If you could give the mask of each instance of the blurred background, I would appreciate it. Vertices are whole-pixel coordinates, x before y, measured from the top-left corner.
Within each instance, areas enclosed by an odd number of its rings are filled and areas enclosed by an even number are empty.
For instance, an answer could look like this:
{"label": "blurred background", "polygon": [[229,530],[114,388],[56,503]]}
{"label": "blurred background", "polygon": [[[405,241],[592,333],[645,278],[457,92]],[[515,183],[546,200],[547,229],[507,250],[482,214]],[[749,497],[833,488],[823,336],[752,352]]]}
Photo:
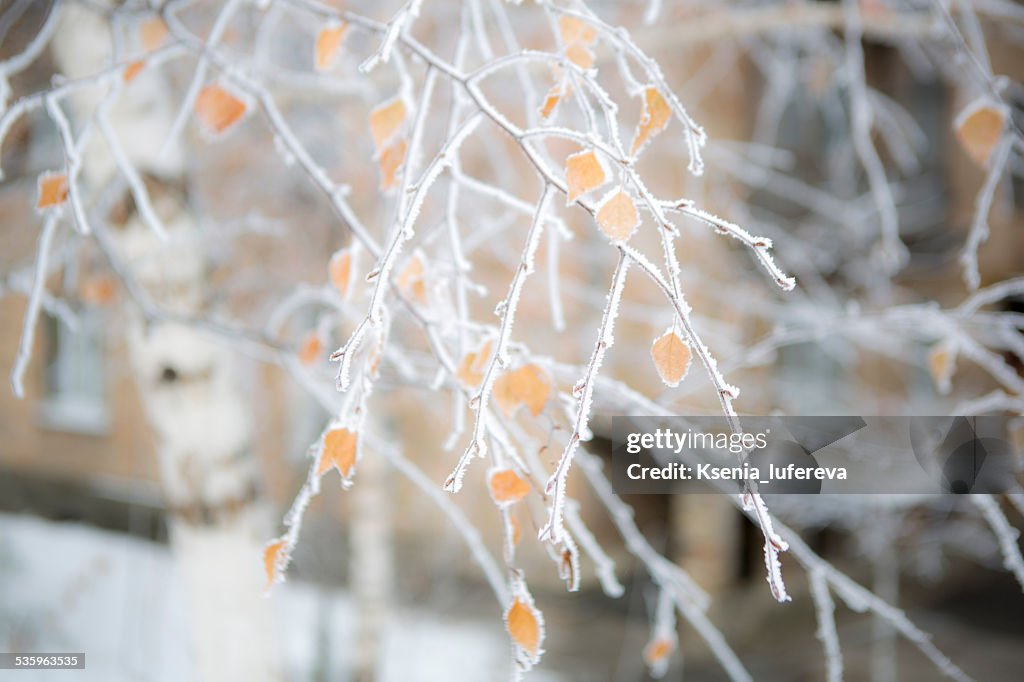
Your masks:
{"label": "blurred background", "polygon": [[[410,9],[402,3],[2,1],[0,5],[0,164],[0,357],[9,368],[23,355],[24,398],[0,390],[0,651],[85,651],[85,672],[0,671],[2,679],[175,680],[487,680],[508,678],[512,665],[502,612],[465,538],[474,534],[499,558],[506,526],[487,490],[487,463],[473,463],[458,496],[440,490],[468,440],[474,418],[413,315],[396,304],[374,394],[358,395],[372,426],[350,489],[330,470],[310,499],[284,582],[267,591],[265,544],[287,531],[289,508],[307,491],[323,430],[353,409],[333,388],[338,364],[327,361],[365,314],[375,259],[366,252],[340,277],[331,255],[356,243],[324,183],[338,188],[367,231],[386,244],[400,198],[366,122],[376,107],[396,96],[424,123],[421,171],[444,143],[466,100],[443,77],[428,107],[419,101],[428,71],[400,40],[393,61],[360,71],[383,39],[349,20],[337,55],[320,43],[339,7],[385,23]],[[675,251],[693,320],[730,383],[741,388],[740,414],[1024,414],[1024,303],[1023,6],[1013,2],[656,2],[524,3],[427,1],[404,31],[465,71],[524,48],[562,54],[608,89],[628,143],[643,115],[644,64],[603,32],[574,57],[558,6],[627,29],[708,136],[703,176],[691,175],[686,134],[675,120],[646,147],[636,166],[654,196],[682,198],[773,241],[777,265],[798,280],[794,292],[781,291],[747,247],[697,220],[679,216]],[[1016,680],[1024,663],[1024,595],[989,524],[967,498],[848,497],[799,501],[774,509],[823,558],[900,609],[967,675],[980,680]],[[436,182],[396,270],[398,285],[437,324],[455,362],[480,348],[519,262],[540,185],[517,140],[486,121],[458,152],[460,163]],[[791,602],[778,604],[766,587],[762,532],[723,496],[625,496],[649,545],[688,573],[712,598],[708,615],[756,680],[818,680],[828,675],[807,574],[788,554],[781,557]],[[588,556],[582,559],[580,590],[570,593],[537,533],[546,513],[540,494],[514,511],[522,535],[515,558],[545,622],[544,659],[527,675],[536,680],[640,680],[657,668],[650,649],[659,591],[600,500],[574,470],[568,483],[582,522],[614,563],[623,594],[607,597]],[[586,214],[558,198],[515,318],[516,357],[539,358],[559,394],[540,418],[510,417],[550,473],[571,431],[563,413],[593,346],[617,256]],[[717,393],[697,362],[677,389],[664,386],[650,358],[651,342],[673,324],[674,313],[655,284],[633,271],[595,398],[590,454],[608,459],[611,414],[715,414]],[[540,62],[500,70],[480,85],[489,102],[523,129],[549,124],[596,132],[574,67]],[[940,672],[885,619],[852,610],[837,596],[835,620],[847,680],[933,680]],[[729,679],[701,636],[682,621],[665,672],[668,679]],[[65,208],[41,207],[40,174],[66,171],[69,146],[80,159]],[[219,83],[245,107],[239,121],[203,117],[200,87]],[[647,214],[632,244],[665,268],[657,226]],[[989,145],[963,125],[979,105],[1002,116]],[[544,137],[536,146],[557,170],[578,144]],[[1019,494],[995,501],[1013,527],[1024,523]],[[30,296],[48,233],[42,295]],[[41,311],[26,344],[23,326],[34,299]],[[551,92],[562,93],[547,122],[538,110]],[[50,100],[35,94],[89,79]],[[974,248],[982,298],[968,273]],[[461,257],[444,235],[461,229]],[[83,235],[76,200],[95,229]]]}

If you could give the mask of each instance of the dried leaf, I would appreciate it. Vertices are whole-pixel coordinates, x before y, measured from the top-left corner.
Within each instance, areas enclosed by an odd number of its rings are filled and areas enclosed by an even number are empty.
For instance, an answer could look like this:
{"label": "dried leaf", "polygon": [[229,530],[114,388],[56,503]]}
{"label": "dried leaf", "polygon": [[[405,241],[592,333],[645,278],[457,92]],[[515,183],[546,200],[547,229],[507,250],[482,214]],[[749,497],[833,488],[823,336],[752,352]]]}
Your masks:
{"label": "dried leaf", "polygon": [[200,92],[195,102],[195,112],[205,129],[214,134],[222,134],[238,122],[244,115],[247,108],[244,102],[221,86],[214,84],[206,85]]}
{"label": "dried leaf", "polygon": [[145,65],[144,60],[138,60],[130,63],[126,66],[122,74],[123,81],[127,83],[131,81],[141,72]]}
{"label": "dried leaf", "polygon": [[348,27],[344,22],[322,28],[318,33],[315,45],[315,68],[319,71],[325,71],[331,68],[336,61],[339,49]]}
{"label": "dried leaf", "polygon": [[333,255],[329,263],[329,279],[338,291],[342,300],[345,300],[348,296],[351,286],[354,269],[354,254],[351,248],[346,248],[338,251]]}
{"label": "dried leaf", "polygon": [[649,85],[645,90],[643,112],[632,147],[631,154],[635,155],[649,140],[666,128],[671,118],[671,110],[667,102],[658,89]]}
{"label": "dried leaf", "polygon": [[345,428],[336,428],[328,431],[325,435],[323,441],[323,446],[317,474],[321,477],[332,468],[337,468],[343,479],[348,479],[354,467],[357,456],[357,433]]}
{"label": "dried leaf", "polygon": [[620,190],[607,193],[596,213],[596,220],[602,232],[612,240],[618,242],[627,241],[637,228],[640,222],[638,211],[634,201],[628,193],[620,189]]}
{"label": "dried leaf", "polygon": [[405,159],[407,148],[407,144],[404,137],[386,148],[382,152],[378,161],[381,175],[381,188],[386,190],[395,187],[397,184],[398,173]]}
{"label": "dried leaf", "polygon": [[572,62],[583,69],[589,69],[593,67],[595,58],[593,53],[589,48],[584,45],[578,43],[569,45],[565,49],[566,57]]}
{"label": "dried leaf", "polygon": [[928,366],[929,372],[938,391],[943,394],[948,393],[951,387],[951,379],[955,369],[955,351],[949,342],[940,342],[931,349],[928,356]]}
{"label": "dried leaf", "polygon": [[[369,120],[371,132],[376,149],[382,153],[401,128],[406,116],[405,104],[399,96],[380,105],[371,111]],[[404,157],[404,148],[402,156]]]}
{"label": "dried leaf", "polygon": [[109,304],[114,299],[116,292],[116,282],[113,277],[106,275],[96,275],[83,281],[79,289],[79,295],[82,300],[87,303],[98,306]]}
{"label": "dried leaf", "polygon": [[981,167],[985,167],[1004,132],[1006,124],[1006,115],[1002,109],[984,100],[979,100],[968,107],[956,119],[956,135],[961,145],[970,158]]}
{"label": "dried leaf", "polygon": [[51,208],[62,204],[68,199],[68,180],[66,175],[62,173],[44,173],[39,176],[38,183],[38,190],[37,209],[41,210]]}
{"label": "dried leaf", "polygon": [[530,488],[527,482],[510,469],[501,469],[490,472],[488,479],[488,487],[492,498],[499,506],[516,503],[528,495]]}
{"label": "dried leaf", "polygon": [[506,414],[511,415],[521,405],[526,405],[533,416],[540,415],[550,396],[552,388],[550,379],[542,368],[533,364],[527,364],[516,370],[507,372],[502,375],[495,381],[492,391],[492,397]]}
{"label": "dried leaf", "polygon": [[418,254],[415,254],[406,261],[407,262],[397,278],[397,285],[402,292],[422,305],[427,303],[426,290],[426,284],[424,276],[425,269],[422,257]]}
{"label": "dried leaf", "polygon": [[568,203],[572,204],[580,196],[602,185],[606,180],[604,169],[596,154],[593,150],[585,150],[568,157],[566,163],[566,179],[568,187]]}
{"label": "dried leaf", "polygon": [[643,656],[646,665],[653,670],[663,670],[667,667],[666,664],[668,658],[676,648],[676,643],[670,639],[665,637],[658,637],[649,642],[644,649]]}
{"label": "dried leaf", "polygon": [[506,627],[513,641],[519,649],[528,655],[531,660],[536,661],[541,653],[540,646],[543,635],[540,614],[531,604],[516,598],[505,615]]}
{"label": "dried leaf", "polygon": [[663,382],[671,387],[677,386],[688,370],[691,359],[691,352],[689,348],[674,330],[669,330],[654,342],[651,352],[658,373]]}
{"label": "dried leaf", "polygon": [[284,552],[287,542],[283,539],[279,539],[270,543],[265,547],[263,556],[265,572],[267,579],[267,588],[271,586],[277,581],[279,572],[286,560],[287,556]]}
{"label": "dried leaf", "polygon": [[590,45],[597,38],[597,32],[595,28],[591,26],[581,19],[573,16],[561,16],[558,22],[560,34],[563,41],[566,45],[575,44]]}
{"label": "dried leaf", "polygon": [[518,518],[510,513],[508,517],[509,518],[509,522],[512,528],[512,545],[515,546],[519,543],[521,535],[521,527]]}
{"label": "dried leaf", "polygon": [[553,115],[562,99],[566,93],[566,85],[559,83],[553,86],[548,92],[542,105],[539,111],[541,118],[548,119]]}
{"label": "dried leaf", "polygon": [[323,344],[319,336],[316,332],[310,332],[303,340],[298,351],[298,358],[301,364],[308,366],[313,364],[323,356]]}
{"label": "dried leaf", "polygon": [[169,32],[165,23],[161,17],[151,17],[140,24],[139,31],[139,37],[140,43],[144,51],[150,52],[160,47],[165,41]]}
{"label": "dried leaf", "polygon": [[474,389],[478,387],[482,381],[487,361],[491,354],[492,341],[488,338],[478,351],[467,353],[460,363],[456,373],[457,378],[464,387],[468,389]]}

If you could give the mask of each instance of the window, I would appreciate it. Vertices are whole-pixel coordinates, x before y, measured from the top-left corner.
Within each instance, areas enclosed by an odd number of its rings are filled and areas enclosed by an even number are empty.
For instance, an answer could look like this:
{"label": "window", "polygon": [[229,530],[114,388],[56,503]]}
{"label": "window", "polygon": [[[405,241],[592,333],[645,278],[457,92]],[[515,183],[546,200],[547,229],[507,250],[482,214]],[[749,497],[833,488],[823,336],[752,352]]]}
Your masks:
{"label": "window", "polygon": [[44,395],[40,416],[41,423],[47,428],[78,433],[101,435],[109,430],[109,408],[106,395],[106,380],[102,328],[102,314],[84,309],[79,315],[77,328],[73,329],[56,317],[46,316],[42,319],[47,343],[44,382]]}

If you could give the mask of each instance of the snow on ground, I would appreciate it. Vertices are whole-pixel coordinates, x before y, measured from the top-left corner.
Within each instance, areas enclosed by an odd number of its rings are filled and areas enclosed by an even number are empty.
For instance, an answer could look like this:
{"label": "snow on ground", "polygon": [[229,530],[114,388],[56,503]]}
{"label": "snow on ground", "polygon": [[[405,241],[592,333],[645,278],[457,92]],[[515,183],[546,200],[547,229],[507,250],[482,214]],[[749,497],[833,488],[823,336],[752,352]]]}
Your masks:
{"label": "snow on ground", "polygon": [[[35,652],[81,651],[86,653],[86,671],[0,671],[0,680],[13,679],[23,682],[74,680],[78,682],[180,682],[193,679],[182,581],[168,548],[146,541],[77,524],[51,522],[28,516],[0,514],[0,651],[9,651],[23,641]],[[398,611],[385,638],[381,679],[408,682],[440,680],[507,680],[511,652],[500,621],[441,620],[429,612],[408,609]],[[290,680],[346,680],[358,614],[348,593],[306,585],[286,584],[277,587],[269,598],[278,616],[285,660]],[[550,682],[556,678],[540,669],[531,674],[531,682]]]}

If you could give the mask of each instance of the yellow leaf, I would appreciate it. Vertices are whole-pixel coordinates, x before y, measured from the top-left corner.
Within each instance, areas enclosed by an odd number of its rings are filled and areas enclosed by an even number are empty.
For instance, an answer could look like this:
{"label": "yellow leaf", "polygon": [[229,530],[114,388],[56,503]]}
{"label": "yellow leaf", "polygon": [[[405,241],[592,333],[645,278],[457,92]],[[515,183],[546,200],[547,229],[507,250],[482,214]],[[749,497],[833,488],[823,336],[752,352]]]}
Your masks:
{"label": "yellow leaf", "polygon": [[129,63],[125,68],[122,74],[123,81],[127,83],[131,81],[141,72],[145,65],[143,59]]}
{"label": "yellow leaf", "polygon": [[956,134],[959,141],[964,150],[972,160],[980,166],[985,167],[994,149],[1002,137],[1006,124],[1006,116],[1002,109],[982,101],[974,103],[958,116],[956,122]]}
{"label": "yellow leaf", "polygon": [[286,541],[283,539],[279,539],[268,544],[264,550],[264,565],[268,589],[277,579],[279,570],[288,557],[283,552],[286,546]]}
{"label": "yellow leaf", "polygon": [[635,139],[632,146],[631,154],[635,155],[648,141],[667,127],[671,117],[671,110],[667,102],[656,87],[650,86],[645,89],[643,111]]}
{"label": "yellow leaf", "polygon": [[215,83],[203,87],[196,100],[195,111],[197,116],[206,129],[212,133],[221,134],[238,122],[246,112],[246,105],[243,101]]}
{"label": "yellow leaf", "polygon": [[318,33],[315,46],[315,68],[319,71],[325,71],[332,67],[336,60],[338,51],[348,27],[346,23],[340,23],[335,25],[324,27]]}
{"label": "yellow leaf", "polygon": [[47,209],[64,203],[68,197],[68,180],[66,175],[62,173],[43,173],[38,180],[38,190],[37,209]]}
{"label": "yellow leaf", "polygon": [[404,138],[402,138],[385,148],[381,154],[378,162],[379,164],[381,176],[381,189],[389,189],[395,187],[397,183],[398,174],[404,162],[407,149],[407,144]]}
{"label": "yellow leaf", "polygon": [[597,36],[597,30],[581,19],[571,16],[561,16],[558,21],[560,34],[564,43],[568,44],[577,44],[588,45],[594,42]]}
{"label": "yellow leaf", "polygon": [[312,365],[322,356],[323,344],[316,332],[311,332],[303,339],[298,352],[298,358],[301,364],[306,365]]}
{"label": "yellow leaf", "polygon": [[458,379],[462,385],[468,389],[473,389],[478,387],[482,381],[486,362],[490,356],[492,342],[488,339],[478,351],[467,353],[460,363],[456,373]]}
{"label": "yellow leaf", "polygon": [[568,203],[572,204],[580,196],[602,185],[606,180],[605,172],[594,150],[585,150],[569,156],[566,162],[566,180],[568,188]]}
{"label": "yellow leaf", "polygon": [[401,128],[406,116],[406,110],[404,102],[397,97],[380,105],[371,111],[369,120],[372,135],[376,149],[382,152],[391,141]]}
{"label": "yellow leaf", "polygon": [[609,193],[603,200],[596,214],[596,220],[602,232],[612,240],[618,242],[623,242],[629,239],[636,229],[640,221],[636,205],[628,193],[622,190],[618,190]]}
{"label": "yellow leaf", "polygon": [[583,69],[590,69],[594,64],[594,55],[592,51],[584,45],[576,43],[566,46],[565,53],[569,60],[578,66]]}
{"label": "yellow leaf", "polygon": [[332,468],[337,468],[343,479],[347,479],[354,468],[357,456],[357,434],[345,428],[336,428],[328,431],[324,436],[322,452],[317,474],[321,477]]}
{"label": "yellow leaf", "polygon": [[506,627],[514,643],[533,660],[538,659],[541,652],[540,647],[543,635],[539,614],[533,606],[516,597],[505,615]]}
{"label": "yellow leaf", "polygon": [[516,370],[505,373],[495,381],[492,391],[492,396],[506,414],[511,414],[521,405],[526,405],[533,416],[539,415],[549,399],[552,387],[551,382],[545,371],[537,365],[530,364],[523,366]]}
{"label": "yellow leaf", "polygon": [[142,22],[139,28],[139,37],[140,43],[144,51],[150,52],[160,47],[164,42],[168,34],[168,29],[162,18],[158,17],[152,17]]}
{"label": "yellow leaf", "polygon": [[691,352],[689,348],[674,330],[669,330],[654,342],[651,353],[658,373],[663,382],[671,387],[675,387],[685,375],[691,360]]}
{"label": "yellow leaf", "polygon": [[499,505],[512,504],[526,497],[530,490],[529,484],[510,469],[493,470],[488,476],[488,486],[491,496],[495,503]]}

